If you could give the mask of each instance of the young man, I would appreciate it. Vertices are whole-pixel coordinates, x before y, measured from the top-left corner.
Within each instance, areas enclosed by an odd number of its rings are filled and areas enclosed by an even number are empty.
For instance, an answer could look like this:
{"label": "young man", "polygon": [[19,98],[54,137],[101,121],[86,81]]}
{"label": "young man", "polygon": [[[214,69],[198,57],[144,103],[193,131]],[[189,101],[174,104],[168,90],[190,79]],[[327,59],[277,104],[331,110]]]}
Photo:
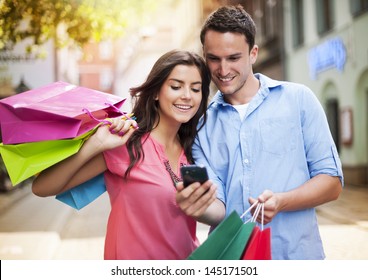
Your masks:
{"label": "young man", "polygon": [[[272,237],[272,259],[325,259],[315,211],[316,206],[337,199],[342,189],[343,176],[340,162],[323,109],[312,91],[303,85],[273,80],[261,74],[253,74],[252,66],[257,61],[258,47],[255,43],[256,28],[254,22],[241,6],[228,6],[220,8],[209,16],[202,29],[200,37],[203,47],[204,56],[213,81],[219,90],[208,107],[206,124],[198,133],[193,148],[195,162],[206,166],[212,182],[217,185],[218,199],[226,205],[226,216],[235,210],[241,215],[257,200],[264,203],[264,223],[271,227]],[[250,219],[250,214],[243,219]],[[191,210],[195,208],[193,203]]]}

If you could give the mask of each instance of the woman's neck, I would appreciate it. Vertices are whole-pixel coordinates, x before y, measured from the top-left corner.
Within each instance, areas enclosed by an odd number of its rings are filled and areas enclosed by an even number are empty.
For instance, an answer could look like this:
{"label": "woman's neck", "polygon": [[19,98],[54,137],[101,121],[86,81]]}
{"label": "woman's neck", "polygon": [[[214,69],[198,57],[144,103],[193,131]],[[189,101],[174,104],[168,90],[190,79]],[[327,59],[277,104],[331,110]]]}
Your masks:
{"label": "woman's neck", "polygon": [[169,148],[175,146],[180,145],[179,139],[177,133],[178,131],[171,128],[165,127],[161,125],[160,127],[160,125],[156,127],[151,131],[151,136],[162,145],[166,148]]}
{"label": "woman's neck", "polygon": [[163,146],[165,154],[169,162],[169,165],[175,174],[177,174],[179,169],[179,158],[182,151],[182,147],[180,143],[178,133],[177,135],[178,130],[173,129],[172,127],[162,126],[164,125],[159,125],[151,131],[151,136],[159,143]]}

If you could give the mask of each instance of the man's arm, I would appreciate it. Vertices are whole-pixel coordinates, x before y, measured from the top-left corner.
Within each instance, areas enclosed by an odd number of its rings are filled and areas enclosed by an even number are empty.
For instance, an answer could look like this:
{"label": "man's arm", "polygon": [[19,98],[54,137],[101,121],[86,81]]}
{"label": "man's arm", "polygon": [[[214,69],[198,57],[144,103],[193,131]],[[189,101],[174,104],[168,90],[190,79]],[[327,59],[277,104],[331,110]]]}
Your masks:
{"label": "man's arm", "polygon": [[279,212],[286,211],[295,211],[309,208],[313,208],[323,204],[337,199],[342,191],[342,184],[339,177],[336,177],[324,174],[319,174],[306,182],[302,185],[290,191],[282,193],[274,193],[269,190],[264,191],[257,199],[251,197],[248,201],[252,204],[257,200],[264,203],[264,224],[269,223]]}

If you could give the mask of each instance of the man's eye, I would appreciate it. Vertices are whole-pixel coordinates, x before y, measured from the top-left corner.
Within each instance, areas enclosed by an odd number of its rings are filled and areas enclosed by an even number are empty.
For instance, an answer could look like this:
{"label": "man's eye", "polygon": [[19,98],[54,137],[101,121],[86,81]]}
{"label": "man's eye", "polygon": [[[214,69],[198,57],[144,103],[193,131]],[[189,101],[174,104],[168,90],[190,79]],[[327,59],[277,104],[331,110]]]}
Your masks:
{"label": "man's eye", "polygon": [[208,57],[208,60],[213,61],[218,61],[219,59],[215,57]]}
{"label": "man's eye", "polygon": [[240,59],[240,57],[230,57],[230,59],[228,60],[232,61],[236,61]]}

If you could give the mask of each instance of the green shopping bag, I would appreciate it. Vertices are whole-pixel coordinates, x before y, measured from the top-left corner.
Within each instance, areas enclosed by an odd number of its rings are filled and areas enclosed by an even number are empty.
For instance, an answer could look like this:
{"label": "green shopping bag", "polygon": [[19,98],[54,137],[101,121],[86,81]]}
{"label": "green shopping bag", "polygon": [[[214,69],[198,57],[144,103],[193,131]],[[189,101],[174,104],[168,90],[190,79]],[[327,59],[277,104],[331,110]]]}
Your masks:
{"label": "green shopping bag", "polygon": [[245,247],[256,223],[252,222],[244,223],[236,212],[234,211],[226,218],[212,231],[208,237],[188,258],[190,260],[240,260]]}
{"label": "green shopping bag", "polygon": [[0,142],[0,152],[5,166],[8,172],[12,184],[15,185],[35,175],[53,165],[61,161],[78,152],[82,145],[96,130],[99,125],[82,135],[72,139],[52,140],[49,141],[33,142],[18,144],[13,144],[5,145]]}

